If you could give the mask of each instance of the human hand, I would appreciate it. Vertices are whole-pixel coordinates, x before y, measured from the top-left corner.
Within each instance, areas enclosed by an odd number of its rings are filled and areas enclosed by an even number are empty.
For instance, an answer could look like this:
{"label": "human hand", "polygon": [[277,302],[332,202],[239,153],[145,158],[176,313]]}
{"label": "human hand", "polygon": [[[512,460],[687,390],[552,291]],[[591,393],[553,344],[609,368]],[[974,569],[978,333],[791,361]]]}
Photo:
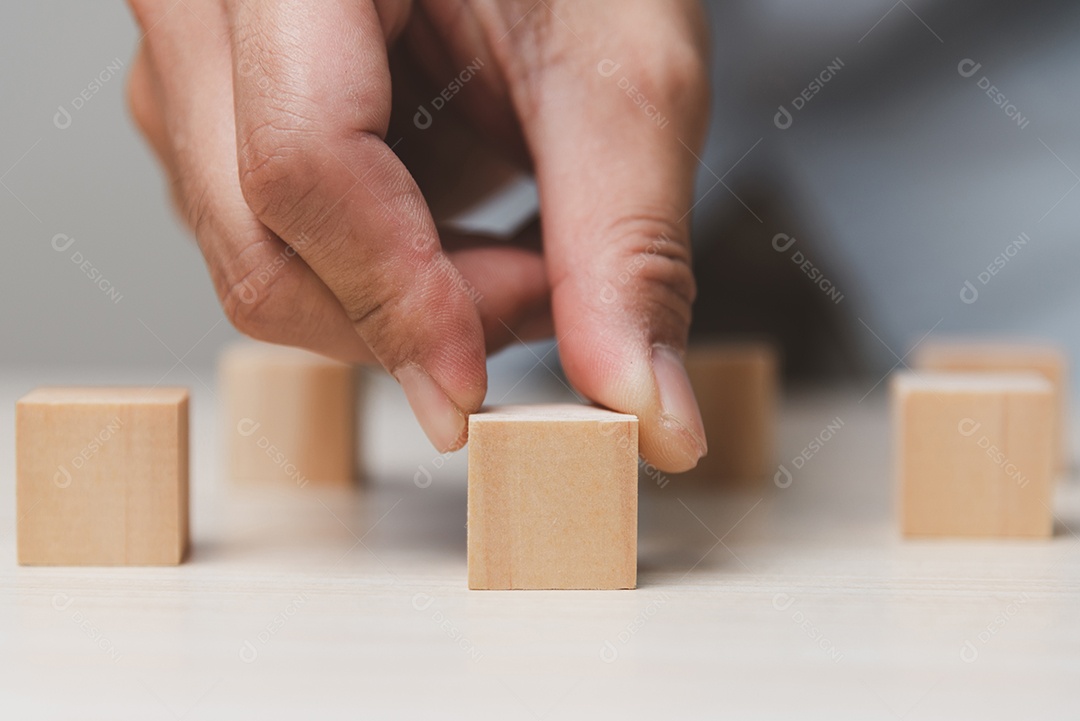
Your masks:
{"label": "human hand", "polygon": [[[241,331],[265,341],[296,345],[352,362],[378,361],[399,380],[427,436],[442,451],[465,443],[468,414],[479,409],[486,391],[485,353],[516,338],[534,338],[554,330],[569,381],[591,401],[639,416],[641,455],[665,471],[691,468],[706,448],[697,406],[681,363],[694,295],[687,222],[707,103],[700,8],[690,0],[611,0],[591,2],[508,0],[322,0],[129,0],[145,34],[133,66],[128,93],[134,117],[171,177],[174,199],[197,238],[227,316]],[[430,209],[452,175],[423,144],[449,146],[439,133],[466,128],[467,146],[535,171],[540,192],[543,254],[527,242],[498,244],[440,234]],[[437,91],[479,60],[479,70],[453,95],[428,132],[410,128],[411,114],[391,111],[391,79],[398,100],[428,82]]]}

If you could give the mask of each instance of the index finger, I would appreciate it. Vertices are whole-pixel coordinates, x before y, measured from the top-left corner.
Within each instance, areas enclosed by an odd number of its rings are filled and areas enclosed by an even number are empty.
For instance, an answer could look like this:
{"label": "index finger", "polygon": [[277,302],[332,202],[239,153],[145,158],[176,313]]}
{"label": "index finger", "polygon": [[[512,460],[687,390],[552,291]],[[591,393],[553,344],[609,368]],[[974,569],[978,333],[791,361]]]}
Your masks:
{"label": "index finger", "polygon": [[399,380],[425,432],[440,451],[455,449],[465,442],[467,414],[480,408],[486,389],[484,342],[479,315],[458,272],[442,251],[434,223],[415,181],[384,141],[390,110],[390,82],[383,22],[370,0],[329,0],[315,4],[300,1],[240,0],[230,3],[239,163],[244,198],[261,221],[291,245],[339,299],[354,327],[383,366]]}

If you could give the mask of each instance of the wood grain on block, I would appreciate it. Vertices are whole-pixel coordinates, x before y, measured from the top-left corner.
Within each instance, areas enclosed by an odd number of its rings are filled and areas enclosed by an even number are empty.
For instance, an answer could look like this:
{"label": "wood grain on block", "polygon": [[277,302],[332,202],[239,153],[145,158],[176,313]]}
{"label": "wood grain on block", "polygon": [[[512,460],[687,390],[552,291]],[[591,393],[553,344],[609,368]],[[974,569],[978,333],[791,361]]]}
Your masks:
{"label": "wood grain on block", "polygon": [[627,589],[636,587],[638,418],[589,406],[555,405],[493,407],[470,416],[468,462],[468,576],[471,589]]}
{"label": "wood grain on block", "polygon": [[16,404],[17,526],[18,561],[25,565],[164,565],[180,563],[188,545],[188,390],[180,388],[79,388],[39,388],[20,399]]}
{"label": "wood grain on block", "polygon": [[696,468],[679,477],[717,481],[759,481],[775,471],[773,453],[775,418],[779,381],[777,353],[772,345],[762,342],[716,342],[690,346],[686,356],[686,367],[700,407],[707,438],[708,454],[700,460]]}
{"label": "wood grain on block", "polygon": [[902,373],[893,378],[892,396],[902,532],[910,536],[1048,537],[1052,532],[1052,483],[1054,468],[1052,433],[1056,427],[1054,391],[1050,382],[1036,373],[1002,374]]}
{"label": "wood grain on block", "polygon": [[244,342],[227,349],[221,359],[219,384],[223,398],[228,476],[237,481],[267,483],[350,485],[356,477],[357,403],[357,376],[354,367],[306,351],[280,346]]}
{"label": "wood grain on block", "polygon": [[915,366],[918,370],[961,372],[1036,372],[1047,378],[1054,387],[1057,427],[1053,435],[1056,456],[1060,469],[1070,466],[1070,452],[1068,438],[1069,395],[1068,384],[1068,360],[1063,350],[1053,344],[1017,341],[962,339],[947,340],[931,338],[922,344],[915,354]]}

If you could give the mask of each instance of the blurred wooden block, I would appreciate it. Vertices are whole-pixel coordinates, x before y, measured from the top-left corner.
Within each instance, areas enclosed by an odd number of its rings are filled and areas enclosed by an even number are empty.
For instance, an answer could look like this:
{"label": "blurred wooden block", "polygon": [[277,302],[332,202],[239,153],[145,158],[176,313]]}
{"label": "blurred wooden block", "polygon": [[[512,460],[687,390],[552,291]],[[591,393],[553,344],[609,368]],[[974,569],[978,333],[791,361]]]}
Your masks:
{"label": "blurred wooden block", "polygon": [[699,403],[707,437],[708,453],[693,470],[677,476],[683,478],[727,482],[759,482],[776,470],[773,456],[775,417],[779,383],[777,353],[772,345],[761,342],[712,342],[699,345],[691,344],[686,356],[686,368]]}
{"label": "blurred wooden block", "polygon": [[169,565],[181,563],[188,544],[188,390],[180,388],[73,388],[39,388],[20,399],[16,406],[17,504],[18,563],[25,565]]}
{"label": "blurred wooden block", "polygon": [[468,526],[468,577],[470,589],[627,589],[636,587],[638,418],[593,407],[557,404],[492,408],[469,416]]}
{"label": "blurred wooden block", "polygon": [[1058,467],[1064,469],[1071,464],[1068,436],[1068,361],[1064,352],[1053,344],[980,340],[936,340],[932,338],[922,344],[915,354],[914,365],[918,370],[961,372],[1036,372],[1047,378],[1054,387],[1056,428],[1053,433],[1055,458],[1059,459]]}
{"label": "blurred wooden block", "polygon": [[227,471],[230,478],[243,482],[291,484],[302,487],[309,483],[345,486],[353,483],[356,475],[357,405],[356,371],[353,367],[303,350],[274,345],[242,342],[226,350],[220,362],[219,385],[224,407]]}
{"label": "blurred wooden block", "polygon": [[1052,534],[1053,436],[1056,426],[1054,389],[1049,381],[1035,373],[1005,374],[902,373],[893,378],[892,390],[897,469],[900,488],[900,520],[903,533],[910,536],[1048,537]]}

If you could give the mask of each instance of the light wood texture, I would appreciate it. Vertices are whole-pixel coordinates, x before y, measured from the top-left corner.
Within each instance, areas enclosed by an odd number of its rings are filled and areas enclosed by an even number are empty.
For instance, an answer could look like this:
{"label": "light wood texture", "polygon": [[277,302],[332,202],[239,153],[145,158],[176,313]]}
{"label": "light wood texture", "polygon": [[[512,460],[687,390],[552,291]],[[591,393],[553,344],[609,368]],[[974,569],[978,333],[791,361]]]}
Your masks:
{"label": "light wood texture", "polygon": [[25,565],[147,565],[180,563],[188,544],[188,390],[177,388],[39,388],[17,402],[17,459],[18,561]]}
{"label": "light wood texture", "polygon": [[1068,448],[1069,362],[1061,347],[1048,343],[986,339],[942,339],[930,338],[922,343],[914,353],[914,368],[927,371],[981,372],[1036,372],[1044,376],[1053,385],[1055,394],[1055,422],[1060,426],[1053,431],[1054,452],[1061,470],[1071,465],[1071,455]]}
{"label": "light wood texture", "polygon": [[901,527],[907,536],[1049,537],[1052,531],[1053,434],[1057,429],[1054,390],[1049,381],[1037,374],[963,374],[901,373],[892,381],[900,504]]}
{"label": "light wood texture", "polygon": [[[14,464],[0,462],[0,708],[5,719],[217,721],[295,719],[511,719],[686,718],[871,720],[1000,719],[1074,720],[1080,695],[1076,685],[1080,597],[1080,485],[1074,477],[1056,487],[1057,532],[1049,541],[903,539],[897,531],[890,462],[890,425],[884,392],[862,399],[869,385],[785,399],[778,414],[777,456],[786,463],[837,416],[845,425],[799,470],[789,487],[680,489],[674,482],[640,499],[638,591],[473,592],[466,589],[466,452],[443,457],[432,451],[391,377],[373,377],[367,407],[369,484],[354,488],[249,486],[226,482],[217,452],[221,423],[212,370],[179,366],[165,382],[192,386],[192,545],[188,561],[176,567],[116,568],[18,567],[15,560]],[[0,371],[0,459],[14,456],[14,400],[38,383],[61,381],[155,383],[169,368],[61,370]],[[560,382],[541,370],[522,381],[530,401],[552,396]],[[519,378],[493,381],[490,396],[498,400]]]}
{"label": "light wood texture", "polygon": [[229,478],[242,482],[290,484],[302,487],[310,484],[350,486],[357,476],[357,373],[353,367],[303,350],[272,345],[243,342],[228,348],[221,357],[220,374],[225,421],[223,430]]}
{"label": "light wood texture", "polygon": [[686,356],[686,367],[700,407],[709,449],[696,468],[676,477],[701,481],[756,484],[769,477],[777,469],[774,457],[775,410],[778,399],[778,360],[775,347],[765,342],[711,342],[690,346]]}
{"label": "light wood texture", "polygon": [[637,417],[587,406],[561,404],[490,408],[469,417],[468,578],[470,589],[624,589],[636,587],[637,549]]}

